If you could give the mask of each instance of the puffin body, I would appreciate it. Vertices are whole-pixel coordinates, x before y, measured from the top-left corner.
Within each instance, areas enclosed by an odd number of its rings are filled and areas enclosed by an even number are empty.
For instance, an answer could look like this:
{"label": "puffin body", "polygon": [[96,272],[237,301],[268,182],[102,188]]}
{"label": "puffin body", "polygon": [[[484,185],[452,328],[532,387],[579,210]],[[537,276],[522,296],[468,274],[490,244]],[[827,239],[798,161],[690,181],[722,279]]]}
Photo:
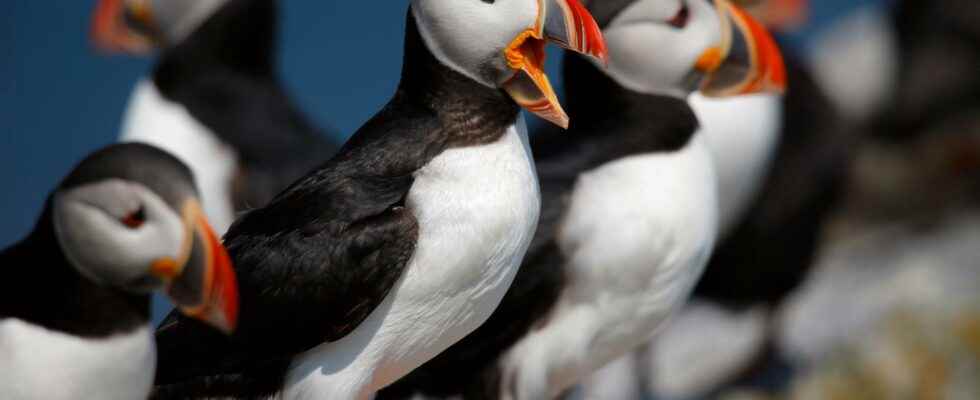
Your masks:
{"label": "puffin body", "polygon": [[[192,2],[146,2],[135,0],[104,0],[97,9],[94,33],[97,43],[106,49],[142,53],[153,47],[161,48],[161,54],[151,76],[137,83],[124,115],[120,141],[148,143],[167,150],[189,165],[199,180],[204,206],[221,232],[225,232],[238,212],[266,204],[277,193],[334,154],[338,146],[328,139],[328,135],[310,124],[282,87],[275,67],[278,8],[276,1],[256,0],[204,0]],[[122,45],[128,36],[146,40],[145,46],[136,49]]]}
{"label": "puffin body", "polygon": [[22,241],[0,252],[0,261],[5,267],[6,278],[0,283],[0,370],[0,397],[7,399],[74,399],[81,398],[122,399],[145,398],[151,389],[156,356],[150,321],[150,291],[165,288],[180,310],[226,331],[234,328],[237,303],[234,280],[225,252],[201,215],[189,170],[173,157],[147,145],[113,145],[86,158],[61,184],[48,201],[43,214],[33,232]]}
{"label": "puffin body", "polygon": [[[650,364],[649,389],[656,396],[690,398],[706,395],[722,385],[749,380],[759,372],[765,373],[769,367],[780,368],[783,358],[774,345],[774,312],[806,278],[817,257],[821,235],[830,214],[839,203],[857,135],[843,124],[839,114],[799,59],[786,57],[788,91],[783,95],[765,95],[778,102],[768,107],[780,113],[769,119],[760,100],[755,111],[733,103],[728,113],[701,113],[708,137],[721,137],[720,133],[735,134],[725,146],[714,146],[715,161],[719,167],[719,189],[736,195],[721,195],[722,235],[703,276],[694,290],[694,304],[681,311],[681,315],[658,336],[643,359]],[[753,142],[766,137],[773,138],[769,154],[746,152]],[[735,100],[760,98],[756,95],[730,99]],[[689,368],[671,368],[680,361]],[[712,131],[708,129],[712,120],[719,122]],[[713,338],[720,333],[726,337],[724,342]],[[705,342],[717,343],[707,350]],[[718,108],[727,107],[726,103],[717,103]]]}
{"label": "puffin body", "polygon": [[710,98],[696,92],[688,100],[700,122],[705,142],[711,154],[717,174],[719,197],[720,234],[723,238],[743,216],[756,198],[769,173],[782,132],[782,94],[756,94],[725,98]]}
{"label": "puffin body", "polygon": [[[503,302],[484,326],[381,394],[378,398],[406,398],[418,393],[435,396],[501,399],[554,399],[592,372],[648,341],[662,322],[685,300],[710,256],[718,228],[717,192],[713,161],[699,129],[697,118],[685,99],[692,79],[712,75],[712,70],[694,71],[695,59],[718,38],[718,18],[729,18],[724,8],[719,12],[705,1],[676,2],[672,9],[666,2],[640,1],[631,4],[589,3],[604,29],[610,53],[609,72],[576,57],[565,58],[566,89],[574,121],[566,133],[541,132],[532,140],[543,197],[542,220],[524,263]],[[655,52],[662,61],[664,46],[677,40],[685,31],[700,40],[688,48],[674,47],[677,64],[664,66],[644,57]],[[690,16],[692,30],[671,26],[675,15]],[[718,59],[720,70],[726,61]]]}
{"label": "puffin body", "polygon": [[[304,393],[339,393],[332,389],[352,380],[371,379],[370,385],[378,388],[386,386],[451,345],[482,324],[504,295],[529,244],[538,218],[540,199],[523,121],[519,119],[516,124],[506,127],[493,142],[472,147],[447,150],[430,161],[414,174],[415,181],[405,200],[405,207],[411,211],[419,227],[414,253],[393,291],[361,325],[339,341],[323,344],[297,357],[292,364],[284,393],[287,398],[302,398]],[[336,365],[345,365],[342,371],[324,376],[324,369]],[[347,360],[353,349],[358,349],[353,360]],[[438,327],[438,336],[427,326]],[[344,393],[353,396],[359,393]]]}
{"label": "puffin body", "polygon": [[[525,69],[497,64],[502,55],[530,40],[545,40],[552,32],[541,23],[547,13],[533,1],[498,3],[414,0],[409,11],[402,81],[392,100],[351,138],[338,154],[314,172],[293,184],[266,206],[247,213],[234,224],[225,238],[242,288],[241,328],[230,339],[208,334],[187,318],[169,318],[158,331],[160,362],[156,398],[250,398],[277,395],[292,399],[321,398],[365,398],[418,366],[482,324],[505,294],[533,237],[540,209],[540,194],[519,104],[535,104],[534,110],[561,122],[563,115],[541,73],[543,60],[510,53]],[[601,36],[582,7],[548,8],[559,21],[575,22],[561,32],[586,32],[582,40],[601,43]],[[460,19],[459,14],[488,14],[484,23]],[[564,34],[562,44],[581,52],[585,47]],[[479,35],[482,45],[457,47]],[[533,96],[540,89],[541,103]]]}
{"label": "puffin body", "polygon": [[0,380],[0,391],[6,399],[57,399],[96,398],[114,400],[144,398],[151,389],[156,358],[152,331],[148,315],[146,323],[127,332],[122,332],[102,338],[84,338],[38,326],[18,319],[0,319],[0,366],[5,370]]}
{"label": "puffin body", "polygon": [[[706,146],[695,135],[683,149],[661,154],[635,154],[600,166],[581,175],[571,193],[569,205],[556,239],[565,263],[567,282],[545,326],[528,333],[506,353],[501,363],[502,377],[514,379],[501,383],[518,387],[512,398],[525,399],[554,397],[596,369],[645,342],[667,316],[685,300],[710,255],[715,238],[717,210],[713,168]],[[648,206],[652,211],[639,211]]]}

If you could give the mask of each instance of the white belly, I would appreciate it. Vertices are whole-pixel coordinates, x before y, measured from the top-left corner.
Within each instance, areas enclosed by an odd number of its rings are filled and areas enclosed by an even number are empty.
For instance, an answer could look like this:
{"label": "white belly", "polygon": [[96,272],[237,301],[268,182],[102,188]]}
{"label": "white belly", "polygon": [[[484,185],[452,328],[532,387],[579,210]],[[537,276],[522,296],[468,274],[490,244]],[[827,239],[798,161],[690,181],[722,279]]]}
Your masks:
{"label": "white belly", "polygon": [[782,115],[782,101],[780,95],[764,94],[750,95],[719,99],[705,97],[696,92],[689,99],[689,103],[694,110],[702,126],[701,131],[715,164],[717,174],[721,232],[723,237],[742,216],[759,191],[769,171],[781,135]]}
{"label": "white belly", "polygon": [[147,398],[154,375],[156,356],[152,332],[149,325],[127,334],[122,334],[103,339],[81,338],[50,330],[15,319],[0,320],[0,398],[7,400],[30,400],[39,399],[52,400],[87,399],[126,400]]}
{"label": "white belly", "polygon": [[496,307],[511,283],[536,229],[540,205],[540,196],[533,161],[528,148],[526,130],[522,118],[498,141],[488,145],[447,150],[418,171],[406,204],[418,220],[420,229],[417,247],[404,275],[381,305],[353,332],[342,340],[318,346],[295,360],[286,384],[286,399],[348,398],[363,397],[395,381],[465,336],[482,324]]}
{"label": "white belly", "polygon": [[604,165],[580,176],[558,236],[559,246],[566,257],[567,285],[553,313],[544,327],[528,335],[510,350],[502,363],[505,398],[530,399],[551,398],[584,378],[587,374],[649,340],[658,326],[685,300],[706,264],[715,240],[717,225],[717,203],[712,162],[699,136],[695,136],[685,149],[672,153],[660,153],[628,157]]}
{"label": "white belly", "polygon": [[183,106],[163,98],[151,80],[145,80],[138,83],[132,95],[124,117],[120,142],[139,142],[153,145],[169,152],[186,164],[194,174],[203,206],[211,224],[219,234],[223,234],[234,220],[234,211],[231,199],[231,183],[237,171],[237,156],[234,150],[193,117]]}

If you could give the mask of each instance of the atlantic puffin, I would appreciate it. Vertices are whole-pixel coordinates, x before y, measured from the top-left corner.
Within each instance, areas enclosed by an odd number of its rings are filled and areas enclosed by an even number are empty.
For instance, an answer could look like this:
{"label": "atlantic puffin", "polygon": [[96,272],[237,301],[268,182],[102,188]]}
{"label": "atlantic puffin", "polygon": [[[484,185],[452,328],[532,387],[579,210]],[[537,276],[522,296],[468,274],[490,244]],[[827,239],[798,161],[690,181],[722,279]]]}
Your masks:
{"label": "atlantic puffin", "polygon": [[190,170],[174,157],[158,149],[143,144],[118,144],[99,150],[81,161],[50,195],[34,230],[23,239],[0,252],[0,261],[5,269],[0,285],[0,389],[2,399],[144,399],[150,392],[155,366],[155,349],[150,316],[150,294],[161,289],[175,302],[181,312],[227,333],[235,329],[237,314],[237,290],[228,255],[203,215]]}
{"label": "atlantic puffin", "polygon": [[344,145],[337,155],[263,206],[241,216],[224,237],[240,284],[241,310],[239,328],[229,339],[209,331],[190,319],[173,315],[157,331],[160,355],[155,398],[250,398],[277,395],[289,399],[358,399],[367,397],[417,367],[481,325],[499,303],[513,279],[534,234],[540,210],[540,193],[521,107],[560,125],[569,123],[543,70],[546,41],[602,59],[606,55],[601,33],[589,13],[576,0],[413,0],[408,11],[402,79],[392,100]]}
{"label": "atlantic puffin", "polygon": [[543,196],[542,218],[522,268],[500,307],[481,328],[380,395],[381,399],[410,397],[417,393],[432,396],[502,399],[547,399],[556,397],[604,365],[646,343],[669,314],[683,304],[710,256],[718,228],[718,203],[713,163],[687,98],[694,89],[719,96],[783,90],[785,78],[780,54],[769,34],[749,16],[726,1],[682,0],[644,0],[636,1],[592,1],[586,4],[602,28],[609,50],[608,71],[587,60],[569,56],[564,63],[569,110],[575,118],[568,132],[540,132],[532,139]]}
{"label": "atlantic puffin", "polygon": [[331,141],[330,135],[314,126],[297,107],[281,83],[276,66],[278,27],[278,1],[264,0],[100,0],[94,12],[92,34],[95,44],[107,51],[140,54],[159,48],[160,55],[149,77],[136,84],[123,118],[120,141],[148,143],[167,150],[189,165],[197,178],[205,210],[219,233],[225,233],[237,212],[265,205],[274,195],[333,155],[339,146]]}
{"label": "atlantic puffin", "polygon": [[[791,53],[786,55],[787,89],[785,94],[706,102],[692,97],[719,172],[722,220],[719,242],[703,275],[696,286],[691,301],[656,339],[640,362],[645,364],[647,390],[657,397],[692,398],[702,397],[723,386],[733,384],[754,385],[764,380],[766,385],[781,385],[775,379],[754,379],[785,367],[785,361],[775,343],[777,311],[805,280],[816,261],[823,231],[843,195],[848,169],[860,136],[848,126],[800,58]],[[802,21],[808,2],[796,0],[757,1],[752,10],[772,29],[789,29],[790,21]]]}

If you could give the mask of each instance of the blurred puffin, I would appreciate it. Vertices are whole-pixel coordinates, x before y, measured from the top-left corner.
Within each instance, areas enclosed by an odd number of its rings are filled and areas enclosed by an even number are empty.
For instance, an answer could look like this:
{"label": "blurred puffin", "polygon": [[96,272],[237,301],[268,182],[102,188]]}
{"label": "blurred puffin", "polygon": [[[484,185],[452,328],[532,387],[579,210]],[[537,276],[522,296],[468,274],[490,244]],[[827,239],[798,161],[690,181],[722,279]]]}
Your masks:
{"label": "blurred puffin", "polygon": [[712,160],[686,97],[696,88],[715,96],[782,90],[784,79],[781,55],[764,29],[727,1],[682,0],[642,0],[638,1],[594,1],[587,3],[605,33],[609,51],[608,72],[581,58],[567,57],[564,64],[569,108],[575,118],[568,133],[540,132],[533,140],[543,197],[542,219],[523,266],[501,306],[484,326],[385,392],[379,398],[410,397],[417,392],[437,396],[461,395],[466,398],[553,399],[600,367],[648,341],[660,324],[686,299],[710,255],[716,236],[718,219],[715,177]]}
{"label": "blurred puffin", "polygon": [[[781,358],[774,347],[774,312],[806,278],[816,257],[823,228],[842,194],[855,136],[841,124],[842,120],[805,66],[791,54],[786,59],[788,89],[786,95],[705,101],[692,97],[718,169],[722,219],[720,242],[694,292],[692,301],[655,339],[647,354],[639,359],[649,376],[645,377],[647,388],[653,395],[671,398],[698,398],[725,384],[741,381],[747,384],[757,375],[772,372],[768,367],[780,365]],[[805,21],[807,2],[799,0],[753,1],[749,10],[774,29],[786,30]]]}
{"label": "blurred puffin", "polygon": [[266,206],[247,213],[233,225],[224,239],[236,267],[242,301],[239,330],[229,339],[211,333],[185,317],[174,317],[164,322],[156,335],[161,349],[156,398],[254,398],[278,394],[285,398],[363,399],[409,372],[483,324],[505,294],[534,235],[540,210],[540,193],[520,106],[562,126],[569,122],[543,70],[545,43],[549,41],[601,58],[606,54],[601,34],[589,13],[574,0],[412,0],[408,14],[402,80],[392,100],[351,138],[338,154],[313,173],[296,182]]}
{"label": "blurred puffin", "polygon": [[328,140],[328,136],[312,125],[294,104],[279,80],[276,68],[278,2],[270,0],[100,0],[94,15],[92,36],[99,47],[108,51],[122,51],[140,54],[159,47],[161,53],[151,77],[138,83],[130,99],[123,121],[121,140],[150,143],[174,154],[191,168],[198,180],[205,210],[220,234],[224,233],[233,220],[235,212],[264,205],[277,193],[334,154],[338,146]]}
{"label": "blurred puffin", "polygon": [[0,252],[0,262],[7,268],[0,284],[0,395],[5,399],[144,399],[150,391],[155,367],[155,349],[150,321],[150,292],[163,288],[182,312],[228,333],[235,328],[237,312],[237,290],[228,255],[207,223],[199,205],[191,172],[177,159],[156,148],[139,144],[112,145],[87,157],[61,183],[48,199],[43,213],[33,231],[21,241]]}

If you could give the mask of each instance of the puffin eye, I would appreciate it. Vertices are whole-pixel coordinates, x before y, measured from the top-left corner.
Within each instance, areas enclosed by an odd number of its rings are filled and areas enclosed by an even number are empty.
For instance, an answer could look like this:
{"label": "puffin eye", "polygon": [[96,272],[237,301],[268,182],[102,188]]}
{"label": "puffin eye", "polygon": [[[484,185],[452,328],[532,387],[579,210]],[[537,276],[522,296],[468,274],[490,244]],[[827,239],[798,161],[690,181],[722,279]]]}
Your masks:
{"label": "puffin eye", "polygon": [[689,10],[686,4],[682,4],[682,7],[678,10],[677,14],[667,21],[668,24],[674,27],[679,29],[683,29],[687,24],[689,20]]}
{"label": "puffin eye", "polygon": [[145,209],[142,205],[138,209],[128,214],[124,217],[120,219],[120,222],[127,227],[131,229],[136,229],[143,225],[146,221]]}

